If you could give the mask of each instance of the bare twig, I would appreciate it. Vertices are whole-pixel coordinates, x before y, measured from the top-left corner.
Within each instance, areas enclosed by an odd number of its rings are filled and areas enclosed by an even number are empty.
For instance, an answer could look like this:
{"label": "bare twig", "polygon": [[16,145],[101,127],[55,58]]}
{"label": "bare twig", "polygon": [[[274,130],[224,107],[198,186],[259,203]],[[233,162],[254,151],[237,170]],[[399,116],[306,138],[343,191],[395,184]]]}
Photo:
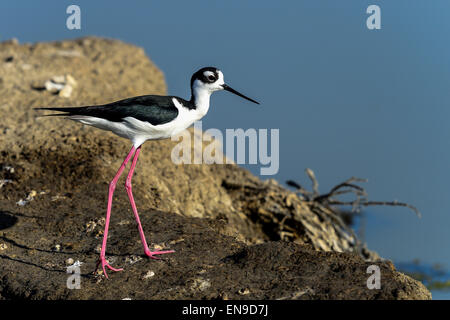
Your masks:
{"label": "bare twig", "polygon": [[[399,206],[408,208],[415,212],[418,217],[422,217],[420,211],[415,207],[406,203],[395,201],[368,201],[368,194],[364,188],[354,183],[364,183],[369,180],[355,177],[352,177],[343,182],[336,185],[327,193],[320,195],[318,188],[319,184],[312,169],[307,168],[305,172],[312,182],[313,186],[313,192],[304,189],[301,185],[294,181],[290,180],[286,183],[296,188],[298,192],[305,196],[308,200],[325,205],[352,205],[352,212],[359,212],[361,206],[372,206],[376,205],[387,206]],[[356,199],[352,201],[341,201],[334,198],[344,194],[352,193],[355,195]]]}
{"label": "bare twig", "polygon": [[299,184],[296,182],[292,180],[288,180],[286,183],[288,185],[297,189],[296,192],[299,193],[307,199],[308,201],[312,199],[313,197],[313,193],[309,191],[304,188]]}
{"label": "bare twig", "polygon": [[[365,190],[365,189],[355,184],[350,183],[354,181],[367,182],[361,179],[357,180],[355,180],[359,178],[351,178],[346,181],[342,183],[339,184],[331,189],[328,193],[321,195],[320,195],[313,199],[320,202],[324,200],[332,198],[334,196],[342,194],[351,192],[355,193],[356,196],[360,196],[367,197],[368,195]],[[339,190],[345,187],[347,187],[350,189],[345,189],[343,190],[345,191]]]}
{"label": "bare twig", "polygon": [[[409,204],[401,202],[395,201],[366,201],[364,202],[359,202],[360,207],[361,206],[399,206],[408,208],[415,212],[418,217],[421,218],[421,214],[419,210],[415,207]],[[333,200],[328,202],[329,205],[353,205],[355,201],[346,201],[348,202],[342,201]]]}
{"label": "bare twig", "polygon": [[312,182],[313,186],[312,185],[313,191],[313,195],[315,196],[319,196],[319,188],[318,190],[319,185],[314,173],[310,168],[306,168],[305,171],[305,172]]}

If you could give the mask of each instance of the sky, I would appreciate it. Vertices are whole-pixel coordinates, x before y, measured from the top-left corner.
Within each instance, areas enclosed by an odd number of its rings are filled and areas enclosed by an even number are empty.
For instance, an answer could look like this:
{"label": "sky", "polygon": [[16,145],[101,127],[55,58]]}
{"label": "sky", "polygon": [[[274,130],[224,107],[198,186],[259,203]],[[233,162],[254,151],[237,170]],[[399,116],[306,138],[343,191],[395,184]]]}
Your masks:
{"label": "sky", "polygon": [[[213,65],[223,70],[228,85],[261,102],[259,107],[224,92],[213,95],[211,108],[203,121],[203,128],[279,129],[280,166],[278,174],[261,178],[274,178],[283,183],[290,178],[308,186],[304,168],[315,170],[322,193],[349,177],[356,176],[369,179],[365,185],[371,200],[400,200],[416,206],[422,213],[421,220],[405,208],[374,207],[367,210],[366,240],[369,247],[395,262],[417,259],[429,264],[438,263],[450,268],[449,232],[450,220],[450,150],[449,146],[450,128],[450,43],[448,39],[450,28],[450,2],[445,0],[349,1],[210,1],[17,1],[0,1],[0,41],[15,37],[21,42],[53,41],[91,35],[115,38],[143,47],[153,62],[164,72],[170,94],[190,98],[189,80],[192,73],[201,67]],[[66,7],[76,3],[81,9],[81,30],[67,30],[66,25]],[[366,25],[367,7],[374,4],[381,8],[381,30],[369,30]],[[260,171],[260,165],[246,165],[257,176]]]}

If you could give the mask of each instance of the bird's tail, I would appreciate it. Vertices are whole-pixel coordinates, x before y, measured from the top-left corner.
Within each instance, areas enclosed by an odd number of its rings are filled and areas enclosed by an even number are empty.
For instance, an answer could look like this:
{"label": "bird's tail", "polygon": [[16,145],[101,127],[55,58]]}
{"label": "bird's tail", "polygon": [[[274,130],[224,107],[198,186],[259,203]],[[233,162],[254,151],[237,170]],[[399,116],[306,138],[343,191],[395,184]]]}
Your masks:
{"label": "bird's tail", "polygon": [[42,115],[36,116],[39,117],[58,116],[69,116],[74,114],[80,108],[76,107],[71,107],[67,108],[59,107],[54,107],[46,108],[48,107],[43,108],[41,107],[39,108],[34,108],[34,110],[41,110],[54,111],[65,112],[63,113],[58,113]]}

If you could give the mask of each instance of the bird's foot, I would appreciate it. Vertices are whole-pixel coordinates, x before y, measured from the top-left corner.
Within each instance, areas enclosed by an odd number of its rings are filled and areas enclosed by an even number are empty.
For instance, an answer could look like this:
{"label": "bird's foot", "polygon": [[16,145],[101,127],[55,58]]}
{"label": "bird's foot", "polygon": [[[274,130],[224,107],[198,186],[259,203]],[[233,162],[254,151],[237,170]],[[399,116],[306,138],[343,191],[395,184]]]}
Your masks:
{"label": "bird's foot", "polygon": [[174,253],[176,251],[172,250],[168,250],[160,251],[162,250],[151,251],[147,248],[145,251],[145,253],[149,258],[154,259],[161,259],[155,256],[158,255],[170,253]]}
{"label": "bird's foot", "polygon": [[102,267],[103,273],[104,274],[107,279],[108,279],[108,276],[106,272],[106,268],[105,267],[109,268],[111,270],[116,272],[121,271],[124,269],[122,268],[114,268],[111,266],[109,264],[105,257],[100,257],[97,263],[96,271],[101,263]]}

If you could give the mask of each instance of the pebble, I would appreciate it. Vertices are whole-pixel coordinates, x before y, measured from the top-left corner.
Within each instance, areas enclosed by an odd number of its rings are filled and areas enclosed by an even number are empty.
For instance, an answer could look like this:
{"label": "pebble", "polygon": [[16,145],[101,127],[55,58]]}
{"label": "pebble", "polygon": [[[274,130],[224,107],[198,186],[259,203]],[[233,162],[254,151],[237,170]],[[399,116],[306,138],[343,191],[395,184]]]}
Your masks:
{"label": "pebble", "polygon": [[52,196],[51,199],[52,202],[57,201],[62,199],[66,199],[67,198],[66,196],[56,195],[57,196]]}
{"label": "pebble", "polygon": [[95,221],[92,220],[90,221],[86,224],[86,233],[88,233],[94,231],[96,226],[97,225]]}
{"label": "pebble", "polygon": [[8,247],[5,243],[1,243],[0,246],[0,251],[3,251],[7,249]]}
{"label": "pebble", "polygon": [[227,294],[226,293],[222,293],[220,296],[221,299],[224,300],[229,300],[229,298]]}
{"label": "pebble", "polygon": [[21,199],[15,203],[18,204],[16,205],[22,206],[26,205],[28,202],[22,199]]}
{"label": "pebble", "polygon": [[4,170],[10,173],[11,174],[13,174],[15,171],[14,167],[6,165],[4,167],[3,165],[3,170]]}
{"label": "pebble", "polygon": [[8,183],[12,183],[13,181],[10,179],[0,179],[0,188],[1,188]]}
{"label": "pebble", "polygon": [[73,265],[74,264],[74,260],[71,258],[69,258],[65,261],[67,265]]}
{"label": "pebble", "polygon": [[40,90],[44,89],[52,93],[57,94],[61,97],[68,98],[70,97],[73,91],[73,88],[77,86],[77,82],[71,74],[62,75],[54,76],[48,80],[44,84],[34,83],[32,84],[32,88]]}
{"label": "pebble", "polygon": [[59,95],[60,97],[69,98],[71,96],[73,88],[69,85],[65,85],[63,89],[60,92],[59,90]]}
{"label": "pebble", "polygon": [[143,277],[143,279],[147,279],[153,277],[155,274],[155,272],[154,272],[150,270],[150,271],[147,272]]}
{"label": "pebble", "polygon": [[134,255],[133,255],[129,257],[126,257],[125,262],[132,264],[133,264],[143,259],[142,258],[142,257]]}
{"label": "pebble", "polygon": [[250,294],[250,290],[247,288],[243,289],[241,289],[237,292],[241,295],[246,295]]}
{"label": "pebble", "polygon": [[180,239],[170,241],[169,244],[173,245],[178,243],[181,242],[185,241],[185,240],[184,238],[180,238]]}
{"label": "pebble", "polygon": [[21,199],[15,203],[18,205],[21,206],[27,205],[26,204],[33,200],[37,193],[35,190],[32,190],[25,199]]}
{"label": "pebble", "polygon": [[57,93],[63,89],[65,85],[60,83],[56,83],[50,80],[47,80],[44,85],[46,90],[52,93]]}
{"label": "pebble", "polygon": [[209,279],[197,278],[198,279],[194,279],[194,281],[192,285],[191,286],[191,290],[194,290],[203,291],[211,287],[211,283],[210,283]]}
{"label": "pebble", "polygon": [[[75,261],[72,265],[71,263],[70,267],[79,267],[84,263],[82,262],[81,262],[79,260]],[[68,261],[70,259],[69,257]]]}

